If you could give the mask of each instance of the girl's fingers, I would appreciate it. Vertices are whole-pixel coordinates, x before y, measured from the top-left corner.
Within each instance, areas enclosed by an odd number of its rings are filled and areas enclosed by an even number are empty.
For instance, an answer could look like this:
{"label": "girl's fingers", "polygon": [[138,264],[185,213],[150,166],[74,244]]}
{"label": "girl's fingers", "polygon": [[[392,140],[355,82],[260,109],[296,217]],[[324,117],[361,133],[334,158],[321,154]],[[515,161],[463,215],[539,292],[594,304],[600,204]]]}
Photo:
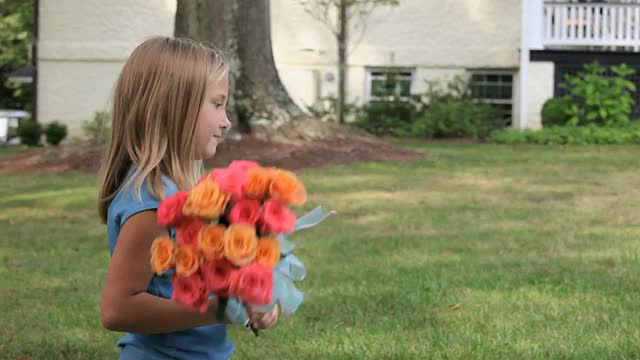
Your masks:
{"label": "girl's fingers", "polygon": [[250,321],[256,328],[260,329],[264,329],[272,327],[276,322],[278,318],[278,310],[277,306],[271,310],[265,313],[255,311],[249,308],[249,315]]}
{"label": "girl's fingers", "polygon": [[278,311],[276,306],[274,309],[266,313],[258,320],[257,325],[261,328],[268,328],[273,326],[277,320],[278,316]]}

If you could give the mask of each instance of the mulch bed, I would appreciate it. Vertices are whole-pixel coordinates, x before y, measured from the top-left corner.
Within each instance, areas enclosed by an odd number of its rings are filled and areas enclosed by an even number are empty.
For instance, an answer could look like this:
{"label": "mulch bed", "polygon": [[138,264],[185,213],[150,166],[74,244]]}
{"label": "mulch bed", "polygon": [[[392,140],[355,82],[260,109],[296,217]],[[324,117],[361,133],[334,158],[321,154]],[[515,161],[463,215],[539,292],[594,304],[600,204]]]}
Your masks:
{"label": "mulch bed", "polygon": [[[292,144],[263,140],[249,136],[244,136],[239,139],[229,139],[218,147],[218,152],[214,158],[207,161],[206,165],[210,167],[225,167],[231,160],[242,159],[256,161],[265,166],[272,166],[293,170],[312,167],[319,167],[332,164],[349,164],[357,162],[401,162],[419,160],[426,154],[404,148],[396,147],[375,139],[353,138],[355,139],[335,138],[309,141],[304,143]],[[76,170],[91,173],[97,172],[102,158],[103,145],[88,141],[81,141],[55,147],[47,147],[0,157],[0,172],[51,172],[56,173]]]}

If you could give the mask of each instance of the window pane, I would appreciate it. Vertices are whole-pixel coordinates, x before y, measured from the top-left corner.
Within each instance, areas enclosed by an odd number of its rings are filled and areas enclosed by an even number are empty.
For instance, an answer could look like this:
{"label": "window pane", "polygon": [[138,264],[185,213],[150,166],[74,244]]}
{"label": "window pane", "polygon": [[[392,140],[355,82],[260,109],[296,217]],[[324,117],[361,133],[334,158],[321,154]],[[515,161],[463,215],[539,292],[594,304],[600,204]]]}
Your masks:
{"label": "window pane", "polygon": [[398,92],[395,94],[402,97],[410,96],[411,81],[409,80],[402,80],[398,82],[398,87],[397,85]]}
{"label": "window pane", "polygon": [[499,99],[501,95],[500,94],[500,87],[492,84],[487,86],[487,98],[494,99]]}
{"label": "window pane", "polygon": [[508,86],[503,87],[503,99],[511,99],[512,97],[512,88],[511,84],[507,85]]}
{"label": "window pane", "polygon": [[472,97],[477,98],[479,98],[481,93],[481,89],[479,85],[475,84],[472,84],[471,87]]}
{"label": "window pane", "polygon": [[386,96],[385,81],[381,80],[372,80],[371,87],[371,95],[376,97],[381,96]]}

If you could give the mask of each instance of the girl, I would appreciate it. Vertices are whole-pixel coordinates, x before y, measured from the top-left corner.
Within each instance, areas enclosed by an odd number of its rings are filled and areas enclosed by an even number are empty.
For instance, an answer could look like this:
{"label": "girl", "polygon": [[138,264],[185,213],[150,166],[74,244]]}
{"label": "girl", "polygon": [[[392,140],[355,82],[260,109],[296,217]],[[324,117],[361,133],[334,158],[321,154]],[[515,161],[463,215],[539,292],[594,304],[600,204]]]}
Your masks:
{"label": "girl", "polygon": [[[111,257],[100,306],[102,323],[108,330],[128,332],[117,344],[122,348],[119,359],[229,359],[234,349],[226,334],[226,324],[216,319],[217,298],[212,297],[206,313],[190,312],[171,299],[172,289],[169,272],[159,276],[153,274],[150,265],[150,247],[155,237],[173,235],[175,231],[158,225],[156,210],[161,199],[178,191],[191,189],[199,175],[201,160],[213,156],[225,130],[231,127],[225,109],[228,92],[228,69],[218,51],[192,41],[172,38],[154,38],[144,42],[135,49],[122,69],[114,90],[111,137],[102,167],[99,195],[99,210],[102,221],[106,224]],[[250,312],[254,327],[265,329],[274,325],[278,317],[277,308],[267,313]]]}

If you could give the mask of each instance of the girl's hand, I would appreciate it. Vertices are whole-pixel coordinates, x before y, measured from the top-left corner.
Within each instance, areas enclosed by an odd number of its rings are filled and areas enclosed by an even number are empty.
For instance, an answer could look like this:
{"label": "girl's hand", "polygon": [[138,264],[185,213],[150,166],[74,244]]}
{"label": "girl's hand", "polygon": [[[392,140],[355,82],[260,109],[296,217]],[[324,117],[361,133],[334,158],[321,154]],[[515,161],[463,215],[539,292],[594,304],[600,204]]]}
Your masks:
{"label": "girl's hand", "polygon": [[260,329],[268,329],[274,326],[277,322],[279,313],[277,304],[273,309],[269,311],[264,313],[255,311],[249,307],[249,311],[250,321],[255,328]]}

